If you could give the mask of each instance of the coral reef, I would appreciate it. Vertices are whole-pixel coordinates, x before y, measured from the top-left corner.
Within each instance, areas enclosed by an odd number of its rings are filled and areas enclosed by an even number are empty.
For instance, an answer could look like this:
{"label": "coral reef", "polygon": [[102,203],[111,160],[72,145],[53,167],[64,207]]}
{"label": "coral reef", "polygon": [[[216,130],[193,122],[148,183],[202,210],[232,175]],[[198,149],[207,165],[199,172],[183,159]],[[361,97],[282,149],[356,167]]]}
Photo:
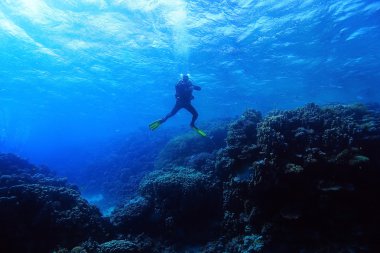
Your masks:
{"label": "coral reef", "polygon": [[102,204],[107,207],[119,204],[117,203],[128,201],[136,195],[140,182],[144,176],[155,169],[159,169],[178,166],[189,166],[198,169],[202,169],[210,171],[214,171],[214,167],[213,163],[209,162],[208,166],[198,167],[190,164],[203,159],[199,154],[204,153],[210,159],[214,159],[214,151],[224,146],[224,140],[226,136],[228,119],[217,120],[205,128],[208,138],[201,138],[193,131],[186,129],[188,133],[182,134],[184,129],[160,129],[159,134],[153,134],[144,130],[139,131],[128,136],[116,140],[109,144],[98,154],[96,159],[76,177],[76,183],[80,186],[82,191],[88,195],[95,194],[101,194],[104,196]]}
{"label": "coral reef", "polygon": [[[195,140],[195,135],[185,135],[169,140],[163,150],[147,157],[156,159],[156,169],[143,167],[145,177],[139,182],[138,191],[132,198],[124,199],[111,215],[109,227],[97,211],[81,198],[76,188],[55,177],[45,168],[36,167],[11,155],[0,155],[0,210],[2,230],[2,252],[12,252],[11,247],[16,247],[21,252],[43,252],[61,246],[58,252],[104,253],[119,252],[249,252],[253,253],[286,252],[322,253],[333,252],[380,252],[380,237],[377,231],[380,224],[380,188],[380,112],[378,106],[350,105],[334,105],[321,107],[314,104],[309,104],[298,109],[274,112],[264,117],[257,111],[249,110],[227,127],[216,126],[213,138]],[[48,244],[41,243],[41,238],[48,239]],[[119,186],[124,183],[119,179],[115,186]],[[22,239],[26,244],[16,245]],[[122,161],[114,167],[120,169]],[[222,146],[221,138],[227,140]],[[144,152],[140,150],[134,156]]]}
{"label": "coral reef", "polygon": [[112,224],[121,232],[133,232],[131,233],[144,232],[149,224],[149,219],[147,219],[153,210],[153,204],[144,197],[138,196],[128,201],[126,204],[125,204],[116,208],[115,209],[112,214],[111,219]]}
{"label": "coral reef", "polygon": [[158,155],[155,161],[155,168],[158,169],[180,166],[186,166],[189,160],[201,153],[211,154],[224,146],[224,139],[226,138],[227,130],[227,124],[229,121],[226,120],[222,121],[218,121],[215,123],[204,129],[208,133],[208,138],[201,138],[193,132],[177,136],[169,140],[167,144],[163,147],[161,151]]}
{"label": "coral reef", "polygon": [[56,178],[45,168],[36,167],[21,159],[13,155],[0,154],[0,219],[1,233],[0,252],[48,252],[59,245],[69,247],[73,246],[82,241],[90,237],[100,240],[107,237],[106,221],[102,219],[99,211],[94,207],[89,205],[85,200],[80,197],[80,194],[76,187],[67,184],[65,180]]}
{"label": "coral reef", "polygon": [[130,253],[139,252],[138,249],[137,245],[130,241],[126,240],[114,240],[102,244],[98,247],[100,248],[100,252],[105,253],[125,253],[132,252]]}
{"label": "coral reef", "polygon": [[232,180],[224,186],[224,206],[227,211],[225,216],[226,232],[251,230],[262,235],[265,243],[265,252],[330,252],[338,252],[346,250],[365,252],[369,252],[376,248],[379,240],[375,229],[380,223],[375,213],[380,211],[380,206],[377,200],[380,192],[376,186],[380,183],[379,158],[374,155],[380,151],[380,114],[361,105],[320,107],[313,104],[295,110],[273,113],[265,118],[257,126],[257,145],[261,150],[260,155],[256,157],[251,167],[252,175],[249,180],[236,182]]}
{"label": "coral reef", "polygon": [[162,252],[162,247],[159,245],[154,245],[153,241],[148,237],[142,234],[133,237],[129,236],[125,238],[120,239],[116,239],[102,243],[97,242],[92,240],[88,240],[75,247],[70,250],[62,248],[53,253],[157,253]]}
{"label": "coral reef", "polygon": [[230,175],[230,173],[246,169],[258,155],[259,149],[256,143],[257,129],[257,125],[262,119],[261,113],[254,110],[248,110],[237,120],[235,121],[229,126],[226,139],[226,146],[218,151],[218,157],[216,163],[217,174],[224,179]]}
{"label": "coral reef", "polygon": [[220,213],[221,196],[219,182],[213,182],[210,177],[193,169],[179,167],[172,169],[163,171],[161,170],[155,171],[149,174],[140,184],[140,196],[130,202],[122,207],[115,210],[112,216],[113,224],[125,231],[130,232],[132,227],[136,224],[139,224],[138,229],[152,234],[157,235],[184,240],[192,240],[194,236],[198,239],[209,235],[209,229]]}

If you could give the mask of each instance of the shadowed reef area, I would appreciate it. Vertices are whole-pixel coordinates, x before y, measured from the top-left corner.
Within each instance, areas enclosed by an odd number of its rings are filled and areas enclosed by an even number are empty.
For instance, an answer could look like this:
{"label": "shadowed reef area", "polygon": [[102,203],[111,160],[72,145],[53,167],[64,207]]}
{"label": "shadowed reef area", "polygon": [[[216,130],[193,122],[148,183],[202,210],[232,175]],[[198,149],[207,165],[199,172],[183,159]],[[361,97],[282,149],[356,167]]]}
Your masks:
{"label": "shadowed reef area", "polygon": [[[114,200],[118,203],[109,217],[102,216],[99,210],[83,199],[77,187],[54,175],[49,169],[35,166],[12,154],[0,154],[0,252],[112,253],[135,252],[275,252],[325,253],[330,252],[380,252],[380,187],[380,107],[376,105],[339,105],[321,106],[309,104],[294,110],[273,112],[265,116],[254,110],[249,110],[236,119],[217,122],[205,129],[210,137],[204,138],[191,134],[168,136],[160,140],[147,136],[144,143],[130,137],[112,155],[104,154],[104,160],[96,166],[103,168],[96,170],[83,170],[80,176],[89,178],[86,189],[95,189],[97,185],[108,196],[115,195]],[[134,172],[136,168],[141,168],[139,175]]]}

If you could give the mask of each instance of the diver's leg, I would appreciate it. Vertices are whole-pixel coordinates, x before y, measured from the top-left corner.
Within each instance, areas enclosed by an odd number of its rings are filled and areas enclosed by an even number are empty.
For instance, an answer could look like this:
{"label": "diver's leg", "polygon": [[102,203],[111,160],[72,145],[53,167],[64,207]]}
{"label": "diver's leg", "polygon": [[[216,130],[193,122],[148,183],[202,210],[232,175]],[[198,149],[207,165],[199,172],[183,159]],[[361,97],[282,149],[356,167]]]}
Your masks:
{"label": "diver's leg", "polygon": [[198,113],[194,107],[190,104],[187,105],[183,107],[185,108],[185,109],[189,111],[192,115],[192,120],[190,124],[190,127],[195,127],[195,121],[196,121],[198,117]]}
{"label": "diver's leg", "polygon": [[163,123],[169,118],[175,115],[182,107],[178,102],[177,102],[171,111],[171,112],[168,113],[165,117],[160,120],[161,123]]}

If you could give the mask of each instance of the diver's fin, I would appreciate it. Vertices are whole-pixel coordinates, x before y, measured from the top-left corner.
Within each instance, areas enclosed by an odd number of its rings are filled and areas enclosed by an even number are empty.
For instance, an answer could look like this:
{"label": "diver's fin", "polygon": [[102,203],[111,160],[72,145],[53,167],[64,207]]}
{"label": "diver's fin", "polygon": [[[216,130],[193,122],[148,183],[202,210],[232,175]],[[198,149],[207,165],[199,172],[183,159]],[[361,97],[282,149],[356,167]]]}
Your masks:
{"label": "diver's fin", "polygon": [[203,137],[206,137],[207,136],[205,132],[196,127],[192,127],[197,133]]}
{"label": "diver's fin", "polygon": [[151,129],[152,131],[158,128],[162,123],[162,121],[160,120],[156,120],[158,121],[155,121],[149,124],[150,131]]}

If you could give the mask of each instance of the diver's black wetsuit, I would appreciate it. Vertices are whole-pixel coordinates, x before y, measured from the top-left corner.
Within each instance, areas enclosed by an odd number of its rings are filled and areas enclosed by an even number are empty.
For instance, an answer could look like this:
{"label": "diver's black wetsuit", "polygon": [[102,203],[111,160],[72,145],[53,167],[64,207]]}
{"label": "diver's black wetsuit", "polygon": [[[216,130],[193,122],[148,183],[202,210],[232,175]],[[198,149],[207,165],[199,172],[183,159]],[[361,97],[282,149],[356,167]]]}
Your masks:
{"label": "diver's black wetsuit", "polygon": [[201,90],[200,86],[193,85],[190,80],[180,80],[176,85],[175,87],[176,91],[175,98],[176,96],[176,103],[174,107],[170,113],[166,115],[162,120],[161,118],[161,123],[165,122],[167,119],[175,115],[180,109],[184,108],[189,111],[192,115],[192,120],[190,124],[191,127],[195,127],[195,122],[198,117],[198,114],[196,110],[191,104],[191,100],[194,99],[192,92],[194,90]]}

